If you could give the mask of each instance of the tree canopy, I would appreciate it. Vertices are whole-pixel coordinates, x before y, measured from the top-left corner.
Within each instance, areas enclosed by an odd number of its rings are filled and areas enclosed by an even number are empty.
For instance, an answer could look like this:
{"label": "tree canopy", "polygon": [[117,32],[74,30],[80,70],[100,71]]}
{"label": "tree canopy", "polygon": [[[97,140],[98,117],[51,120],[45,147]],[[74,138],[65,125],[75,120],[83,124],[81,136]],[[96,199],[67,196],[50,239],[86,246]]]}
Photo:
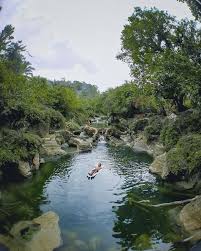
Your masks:
{"label": "tree canopy", "polygon": [[148,83],[153,83],[156,92],[161,98],[171,100],[176,106],[179,112],[185,110],[185,100],[189,98],[193,104],[195,96],[195,94],[197,99],[200,91],[200,80],[201,74],[200,70],[201,62],[201,31],[196,22],[186,19],[179,21],[174,17],[163,11],[161,11],[155,8],[147,9],[135,8],[133,13],[128,19],[128,23],[124,27],[121,37],[122,48],[117,58],[129,64],[131,74],[136,82],[137,83],[142,86]]}

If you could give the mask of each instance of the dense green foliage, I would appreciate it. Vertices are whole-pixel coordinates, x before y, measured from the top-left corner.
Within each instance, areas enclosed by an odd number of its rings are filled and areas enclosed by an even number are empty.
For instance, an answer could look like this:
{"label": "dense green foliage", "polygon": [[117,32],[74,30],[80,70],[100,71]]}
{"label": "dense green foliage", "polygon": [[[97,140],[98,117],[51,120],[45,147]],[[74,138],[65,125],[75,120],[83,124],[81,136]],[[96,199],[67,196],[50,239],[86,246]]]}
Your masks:
{"label": "dense green foliage", "polygon": [[187,134],[192,133],[201,133],[201,115],[200,111],[196,110],[190,110],[179,114],[176,119],[166,119],[166,120],[162,129],[161,134],[161,139],[167,150],[171,149],[177,142],[180,137]]}
{"label": "dense green foliage", "polygon": [[188,176],[188,175],[196,172],[200,168],[201,158],[201,135],[199,134],[193,134],[191,135],[183,136],[183,137],[179,139],[178,144],[177,142],[176,147],[170,150],[167,155],[167,164],[168,168],[172,174]]}
{"label": "dense green foliage", "polygon": [[142,86],[147,85],[147,82],[151,82],[156,94],[158,98],[167,100],[174,105],[179,112],[183,111],[187,108],[186,101],[189,100],[191,104],[195,105],[200,103],[201,60],[201,53],[200,49],[201,37],[201,31],[195,22],[186,20],[187,19],[179,21],[165,12],[154,8],[148,9],[135,8],[134,13],[129,17],[128,22],[124,27],[121,38],[122,44],[122,51],[117,58],[128,63],[130,67],[132,75],[137,83]]}
{"label": "dense green foliage", "polygon": [[95,85],[89,84],[84,82],[76,81],[66,81],[64,78],[63,80],[59,80],[51,81],[49,82],[55,85],[60,85],[65,87],[69,87],[73,89],[79,96],[86,98],[93,98],[99,94],[98,87]]}
{"label": "dense green foliage", "polygon": [[150,141],[158,140],[158,139],[160,135],[163,124],[163,117],[157,116],[153,116],[153,117],[149,119],[149,121],[148,126],[145,127],[144,134],[147,140],[147,142],[152,142]]}
{"label": "dense green foliage", "polygon": [[90,113],[119,114],[128,117],[132,117],[137,113],[144,113],[151,112],[165,114],[168,112],[181,112],[191,108],[199,107],[201,102],[200,98],[201,91],[200,87],[201,77],[201,30],[197,23],[186,19],[178,21],[176,18],[163,11],[154,8],[148,9],[135,8],[133,14],[128,18],[128,22],[124,27],[121,38],[122,45],[122,49],[117,58],[129,64],[133,80],[115,88],[110,89],[100,95],[98,95],[89,103],[88,110],[92,109]]}
{"label": "dense green foliage", "polygon": [[95,112],[101,112],[105,114],[110,114],[114,113],[119,114],[125,117],[133,117],[135,113],[150,112],[156,112],[160,110],[162,102],[158,101],[158,98],[154,95],[152,85],[148,84],[142,87],[140,87],[136,84],[132,82],[127,82],[122,85],[115,88],[112,88],[103,93],[92,101],[93,107]]}
{"label": "dense green foliage", "polygon": [[132,128],[130,129],[136,133],[139,131],[143,131],[148,124],[148,119],[146,118],[141,118],[143,119],[139,119],[134,122],[131,127]]}
{"label": "dense green foliage", "polygon": [[19,160],[30,160],[31,156],[33,158],[35,153],[37,152],[39,147],[40,147],[41,143],[40,137],[34,134],[20,131],[12,130],[7,130],[9,129],[5,130],[1,130],[0,135],[0,165],[2,168],[10,165],[14,163],[16,163],[17,164]]}
{"label": "dense green foliage", "polygon": [[[81,104],[83,99],[79,98],[71,86],[51,84],[47,79],[39,77],[30,77],[31,71],[32,69],[29,62],[26,61],[23,53],[26,49],[21,42],[13,42],[13,36],[14,28],[10,25],[5,27],[3,31],[0,34],[0,116],[1,126],[7,126],[16,129],[23,128],[30,129],[30,127],[39,127],[44,125],[48,128],[60,128],[64,125],[65,119],[78,118],[80,113],[84,113],[84,108]],[[12,48],[17,46],[16,51]],[[86,113],[85,118],[86,120],[87,115]]]}
{"label": "dense green foliage", "polygon": [[97,87],[90,85],[84,84],[85,94],[78,96],[76,90],[82,87],[82,83],[76,82],[66,85],[53,83],[44,78],[31,76],[33,68],[24,55],[26,48],[21,41],[14,41],[14,29],[11,25],[7,25],[0,33],[0,144],[0,166],[2,167],[12,163],[16,163],[20,160],[24,159],[28,160],[32,157],[34,152],[39,150],[40,143],[37,135],[44,136],[54,129],[59,129],[64,127],[67,120],[73,121],[74,125],[80,124],[86,121],[88,117],[87,111],[85,111],[86,97],[88,94],[86,86],[89,88],[90,95],[97,94]]}

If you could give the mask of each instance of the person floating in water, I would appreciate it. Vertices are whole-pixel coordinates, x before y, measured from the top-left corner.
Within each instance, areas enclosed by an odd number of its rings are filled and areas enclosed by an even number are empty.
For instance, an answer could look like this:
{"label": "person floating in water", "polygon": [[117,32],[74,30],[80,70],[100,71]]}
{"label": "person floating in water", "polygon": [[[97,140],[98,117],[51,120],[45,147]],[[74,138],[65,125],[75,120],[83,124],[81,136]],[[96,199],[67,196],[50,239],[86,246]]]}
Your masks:
{"label": "person floating in water", "polygon": [[99,162],[93,170],[92,168],[92,171],[87,174],[90,176],[94,175],[94,174],[99,172],[102,168],[102,164],[100,163]]}

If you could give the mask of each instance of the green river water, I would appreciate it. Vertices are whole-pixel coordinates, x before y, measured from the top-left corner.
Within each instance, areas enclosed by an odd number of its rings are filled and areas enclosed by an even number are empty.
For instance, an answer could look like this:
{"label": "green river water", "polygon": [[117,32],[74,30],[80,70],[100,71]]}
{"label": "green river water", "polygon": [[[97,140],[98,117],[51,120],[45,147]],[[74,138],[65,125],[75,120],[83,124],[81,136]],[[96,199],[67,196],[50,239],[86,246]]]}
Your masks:
{"label": "green river water", "polygon": [[[60,218],[60,225],[63,241],[63,246],[56,250],[60,251],[100,251],[129,250],[188,251],[189,247],[175,244],[176,240],[183,238],[173,232],[174,226],[171,226],[167,216],[167,209],[156,209],[143,207],[132,201],[149,200],[154,204],[181,199],[181,195],[169,193],[163,187],[148,170],[148,166],[152,162],[152,158],[144,153],[137,153],[126,147],[110,147],[103,143],[99,143],[91,152],[70,154],[58,160],[51,161],[43,165],[40,170],[30,180],[4,185],[1,189],[3,205],[2,209],[6,211],[7,215],[0,213],[0,219],[1,223],[0,230],[4,231],[15,222],[20,220],[31,219],[38,216],[44,212],[51,210],[56,212]],[[98,161],[103,163],[104,169],[92,180],[88,180],[86,176],[88,172]]]}

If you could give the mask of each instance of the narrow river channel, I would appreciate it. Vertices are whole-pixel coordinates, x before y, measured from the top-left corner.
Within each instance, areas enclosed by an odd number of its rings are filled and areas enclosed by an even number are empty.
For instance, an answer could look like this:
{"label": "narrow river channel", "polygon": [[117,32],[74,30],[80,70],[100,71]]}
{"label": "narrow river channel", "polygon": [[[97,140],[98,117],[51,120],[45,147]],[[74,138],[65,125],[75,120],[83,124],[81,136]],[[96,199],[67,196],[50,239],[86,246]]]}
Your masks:
{"label": "narrow river channel", "polygon": [[[167,216],[167,211],[163,209],[151,209],[142,207],[132,201],[149,200],[153,203],[158,203],[165,202],[177,199],[176,195],[171,195],[164,194],[163,189],[154,176],[149,173],[148,167],[153,158],[144,153],[135,153],[130,148],[124,147],[110,147],[104,143],[100,143],[90,153],[72,154],[56,161],[46,163],[32,179],[19,184],[5,185],[2,191],[2,195],[12,201],[17,201],[22,204],[9,219],[10,224],[18,220],[22,220],[35,217],[44,212],[51,210],[56,212],[60,218],[60,225],[64,245],[57,250],[60,251],[111,251],[130,250],[187,251],[189,247],[177,246],[174,243],[176,236],[171,230],[175,227],[170,226]],[[101,162],[105,168],[92,180],[88,180],[86,176],[88,172],[97,162]]]}

